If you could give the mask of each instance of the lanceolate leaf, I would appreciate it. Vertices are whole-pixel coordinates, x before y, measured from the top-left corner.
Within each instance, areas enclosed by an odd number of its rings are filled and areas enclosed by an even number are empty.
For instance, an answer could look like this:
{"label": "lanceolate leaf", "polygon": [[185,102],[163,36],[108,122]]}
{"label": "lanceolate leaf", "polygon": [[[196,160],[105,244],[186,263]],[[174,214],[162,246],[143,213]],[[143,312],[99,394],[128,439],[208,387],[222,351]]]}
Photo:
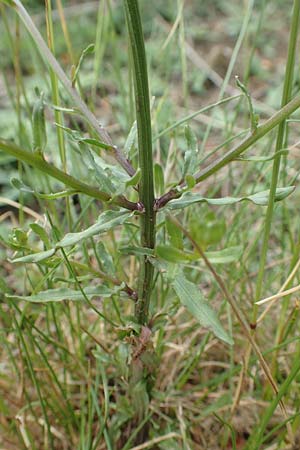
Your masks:
{"label": "lanceolate leaf", "polygon": [[[60,288],[58,289],[53,289],[45,291],[42,291],[37,294],[29,296],[7,295],[7,298],[14,300],[23,300],[34,303],[38,303],[59,302],[65,300],[80,301],[84,301],[84,297],[81,291],[64,288]],[[86,296],[90,301],[94,297],[109,297],[113,295],[122,289],[122,286],[118,286],[112,289],[102,285],[97,287],[89,287],[83,290]]]}
{"label": "lanceolate leaf", "polygon": [[[173,263],[187,263],[195,261],[201,259],[201,255],[197,252],[185,251],[181,249],[174,246],[168,245],[158,245],[156,248],[156,255],[160,258],[166,261]],[[217,251],[213,251],[205,252],[206,256],[212,264],[226,264],[237,261],[242,255],[243,247],[241,246],[233,246]]]}
{"label": "lanceolate leaf", "polygon": [[128,218],[132,216],[132,213],[121,211],[106,211],[100,215],[97,222],[90,227],[80,232],[76,233],[70,233],[66,234],[62,240],[57,243],[55,247],[49,250],[27,255],[26,256],[14,259],[12,262],[35,263],[42,261],[54,255],[58,249],[74,245],[80,242],[80,241],[105,232],[125,222]]}
{"label": "lanceolate leaf", "polygon": [[56,248],[61,248],[77,244],[81,240],[89,238],[95,235],[103,233],[115,227],[124,223],[132,214],[127,212],[121,211],[106,211],[100,215],[97,222],[88,228],[80,232],[76,233],[69,233],[60,241],[56,244]]}
{"label": "lanceolate leaf", "polygon": [[[257,205],[266,206],[268,203],[269,193],[269,189],[252,195],[237,198],[235,197],[211,198],[206,198],[196,193],[192,193],[188,192],[178,199],[170,201],[167,205],[167,209],[181,209],[190,206],[190,205],[205,202],[211,205],[215,205],[220,206],[230,205],[238,203],[242,201],[248,201],[252,202]],[[275,201],[279,201],[282,200],[291,194],[294,190],[296,186],[287,186],[289,187],[277,188],[276,191]]]}
{"label": "lanceolate leaf", "polygon": [[17,258],[11,261],[11,262],[16,263],[35,263],[40,262],[44,260],[49,258],[55,254],[56,250],[57,249],[50,249],[50,250],[39,252],[33,254],[27,255],[23,257]]}
{"label": "lanceolate leaf", "polygon": [[199,322],[203,327],[207,328],[215,334],[220,339],[228,344],[233,345],[233,341],[223,327],[215,312],[211,307],[195,284],[186,279],[183,273],[178,273],[174,279],[172,285],[180,301],[187,309]]}
{"label": "lanceolate leaf", "polygon": [[217,251],[211,251],[205,252],[205,255],[212,264],[227,264],[233,262],[238,261],[242,255],[243,251],[243,247],[241,246],[233,246]]}
{"label": "lanceolate leaf", "polygon": [[23,192],[30,193],[41,199],[53,200],[73,195],[79,192],[80,191],[72,190],[67,190],[54,193],[41,193],[36,191],[30,187],[26,185],[20,180],[16,178],[12,178],[10,181],[13,186]]}
{"label": "lanceolate leaf", "polygon": [[184,179],[187,175],[191,175],[196,171],[197,165],[197,156],[198,152],[197,139],[195,135],[190,126],[186,126],[185,129],[185,136],[187,144],[187,149],[185,153],[184,160],[184,164],[182,176]]}
{"label": "lanceolate leaf", "polygon": [[119,248],[119,252],[122,254],[141,256],[153,256],[154,254],[154,250],[149,248],[143,247],[131,246],[127,246],[129,247],[123,247]]}

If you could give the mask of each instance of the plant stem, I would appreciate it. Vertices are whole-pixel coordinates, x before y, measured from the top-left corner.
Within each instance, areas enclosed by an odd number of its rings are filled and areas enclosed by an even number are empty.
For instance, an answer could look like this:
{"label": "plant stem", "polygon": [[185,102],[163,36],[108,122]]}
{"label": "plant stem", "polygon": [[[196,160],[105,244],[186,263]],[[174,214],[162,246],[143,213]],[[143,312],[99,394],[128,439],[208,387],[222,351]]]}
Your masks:
{"label": "plant stem", "polygon": [[[238,144],[232,149],[212,163],[194,175],[197,184],[203,181],[220,170],[222,168],[233,161],[274,128],[285,120],[300,107],[300,93],[271,117],[265,121],[262,125],[258,126],[256,130]],[[179,197],[183,194],[175,188],[173,188],[156,201],[156,209],[161,208],[171,200]],[[183,182],[181,186],[185,185]]]}
{"label": "plant stem", "polygon": [[[154,199],[153,166],[151,120],[146,55],[141,20],[139,11],[138,0],[124,0],[125,10],[133,61],[133,70],[138,138],[139,164],[141,171],[141,179],[139,187],[140,202],[143,204],[145,211],[141,218],[141,246],[149,248],[154,248],[155,244],[155,222]],[[139,276],[138,297],[135,314],[139,323],[143,324],[147,323],[154,271],[152,265],[145,256],[142,261]]]}
{"label": "plant stem", "polygon": [[[93,113],[88,108],[77,92],[72,86],[71,82],[63,70],[58,62],[49,49],[39,31],[33,22],[31,18],[22,4],[19,0],[13,0],[13,6],[31,35],[41,54],[55,73],[78,108],[84,117],[101,139],[105,143],[112,145],[112,141],[108,133],[101,125]],[[135,171],[125,156],[118,147],[113,146],[113,156],[130,176],[134,175]]]}
{"label": "plant stem", "polygon": [[77,192],[85,194],[89,196],[105,202],[110,202],[114,204],[130,210],[140,210],[138,204],[129,201],[124,196],[120,195],[112,199],[110,195],[105,192],[99,190],[95,187],[86,184],[76,179],[70,175],[62,171],[51,164],[50,164],[40,156],[24,150],[12,143],[0,139],[0,149],[19,160],[32,166],[40,170],[44,173],[60,181]]}
{"label": "plant stem", "polygon": [[[276,157],[274,158],[270,191],[266,215],[265,222],[262,246],[260,253],[260,262],[256,286],[255,301],[258,301],[261,297],[267,252],[273,214],[275,199],[275,195],[278,181],[281,158],[279,151],[283,148],[284,139],[286,128],[286,116],[279,124],[275,149],[275,153]],[[290,99],[291,95],[295,62],[299,18],[300,8],[300,0],[294,0],[291,29],[289,40],[288,55],[281,104],[283,109]],[[258,307],[254,304],[252,320],[254,324],[256,322]]]}

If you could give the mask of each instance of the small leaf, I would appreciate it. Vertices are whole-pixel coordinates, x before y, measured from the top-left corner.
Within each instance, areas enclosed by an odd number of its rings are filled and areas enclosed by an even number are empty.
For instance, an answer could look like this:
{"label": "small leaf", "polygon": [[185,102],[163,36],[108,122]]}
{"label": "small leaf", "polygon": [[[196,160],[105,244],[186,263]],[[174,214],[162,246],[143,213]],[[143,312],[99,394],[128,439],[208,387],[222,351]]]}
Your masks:
{"label": "small leaf", "polygon": [[85,56],[90,53],[93,53],[95,48],[95,46],[94,44],[90,44],[83,50],[79,59],[77,66],[74,71],[74,73],[72,77],[72,85],[74,88],[78,75],[80,69]]}
{"label": "small leaf", "polygon": [[189,261],[189,255],[183,251],[179,249],[169,245],[158,245],[156,248],[156,252],[157,256],[165,260],[166,261],[173,263],[181,263]]}
{"label": "small leaf", "polygon": [[226,225],[224,217],[218,218],[214,212],[210,210],[203,214],[203,211],[196,208],[190,208],[190,214],[189,227],[190,233],[194,240],[205,250],[209,245],[215,245],[221,241],[224,236],[226,232]]}
{"label": "small leaf", "polygon": [[185,181],[188,189],[190,190],[194,188],[193,187],[196,185],[196,181],[195,178],[191,175],[187,174],[185,177]]}
{"label": "small leaf", "polygon": [[247,156],[242,156],[236,159],[238,161],[246,161],[263,162],[267,162],[275,159],[276,157],[281,156],[288,155],[289,151],[287,150],[279,150],[274,154],[270,156],[253,156],[245,157]]}
{"label": "small leaf", "polygon": [[121,254],[141,256],[154,256],[154,250],[149,248],[133,246],[129,246],[127,247],[123,247],[119,248],[119,251]]}
{"label": "small leaf", "polygon": [[[23,300],[34,303],[38,303],[59,302],[66,300],[79,301],[84,301],[84,297],[80,290],[75,290],[64,288],[59,288],[38,292],[40,293],[29,296],[7,295],[5,296],[12,300]],[[103,285],[96,287],[89,287],[84,290],[85,295],[89,300],[95,297],[110,297],[119,291],[123,287],[118,286],[113,289],[107,287]]]}
{"label": "small leaf", "polygon": [[100,190],[101,190],[110,194],[114,194],[116,190],[114,184],[112,180],[112,177],[109,177],[102,165],[97,162],[99,161],[95,159],[94,154],[88,149],[87,148],[85,154],[91,167],[95,174],[96,180],[98,181]]}
{"label": "small leaf", "polygon": [[178,273],[174,279],[172,285],[180,301],[187,309],[199,322],[202,326],[210,330],[220,339],[228,344],[233,345],[233,341],[231,338],[222,326],[220,321],[215,312],[211,307],[195,284],[186,279],[183,273]]}
{"label": "small leaf", "polygon": [[164,173],[163,169],[161,165],[157,163],[155,163],[154,166],[154,181],[156,193],[157,196],[159,196],[163,195],[164,191]]}
{"label": "small leaf", "polygon": [[124,152],[127,158],[130,154],[133,146],[136,146],[137,136],[137,124],[135,120],[134,122],[127,137],[124,147]]}
{"label": "small leaf", "polygon": [[33,108],[32,118],[33,138],[33,151],[42,155],[47,143],[47,138],[45,120],[44,109],[45,107],[44,96],[42,93],[36,101]]}
{"label": "small leaf", "polygon": [[167,216],[165,220],[166,227],[171,244],[175,247],[179,249],[183,249],[183,241],[182,232]]}
{"label": "small leaf", "polygon": [[198,153],[197,138],[191,127],[187,125],[185,128],[185,136],[187,145],[187,149],[184,156],[184,164],[182,176],[184,179],[187,175],[191,175],[196,171],[197,167],[197,159]]}
{"label": "small leaf", "polygon": [[[196,193],[192,193],[188,192],[182,195],[182,197],[178,199],[170,201],[166,207],[171,210],[184,208],[194,204],[205,202],[212,205],[222,206],[235,204],[244,201],[250,201],[257,205],[266,206],[268,203],[269,194],[270,190],[266,190],[252,195],[237,198],[233,197],[213,198],[206,198]],[[288,196],[295,190],[295,186],[287,186],[289,187],[276,188],[275,201],[278,201],[282,200]]]}
{"label": "small leaf", "polygon": [[96,246],[96,248],[97,254],[101,262],[102,267],[105,272],[111,274],[111,275],[115,273],[115,267],[112,256],[111,255],[108,251],[105,245],[102,241],[99,241]]}
{"label": "small leaf", "polygon": [[205,252],[205,255],[212,264],[226,264],[238,261],[241,257],[243,252],[243,247],[241,246],[233,246],[217,251],[213,251]]}
{"label": "small leaf", "polygon": [[133,176],[125,183],[126,187],[132,186],[136,186],[139,182],[141,178],[141,170],[142,169],[138,168]]}
{"label": "small leaf", "polygon": [[30,187],[26,185],[20,180],[16,178],[12,178],[10,181],[13,187],[14,187],[22,192],[30,193],[41,199],[53,200],[57,199],[62,198],[76,194],[78,191],[72,189],[58,192],[54,193],[41,193],[36,191]]}
{"label": "small leaf", "polygon": [[80,143],[83,143],[98,147],[107,150],[114,150],[114,147],[111,145],[105,143],[93,138],[79,138],[75,139]]}
{"label": "small leaf", "polygon": [[80,232],[76,233],[69,233],[65,235],[63,239],[56,244],[56,248],[61,248],[77,244],[79,242],[84,239],[86,239],[98,234],[104,233],[109,230],[115,227],[124,223],[127,219],[134,214],[122,211],[106,211],[100,215],[97,222],[88,228]]}
{"label": "small leaf", "polygon": [[11,260],[12,263],[35,263],[40,262],[54,255],[56,251],[56,249],[50,249],[50,250],[39,252]]}
{"label": "small leaf", "polygon": [[30,223],[30,227],[34,233],[38,235],[45,245],[47,249],[48,248],[50,247],[50,243],[49,238],[45,230],[45,228],[40,225],[36,223],[32,223],[31,225]]}

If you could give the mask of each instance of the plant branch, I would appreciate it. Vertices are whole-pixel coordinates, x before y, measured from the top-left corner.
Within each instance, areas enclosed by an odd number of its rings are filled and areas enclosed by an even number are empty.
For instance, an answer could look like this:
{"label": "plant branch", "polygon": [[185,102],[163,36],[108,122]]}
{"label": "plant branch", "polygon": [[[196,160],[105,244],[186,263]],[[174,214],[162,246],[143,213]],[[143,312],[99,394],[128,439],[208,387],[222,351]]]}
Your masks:
{"label": "plant branch", "polygon": [[[300,107],[300,93],[271,117],[265,121],[262,125],[258,126],[256,130],[238,144],[232,149],[228,151],[225,155],[221,156],[215,161],[194,175],[197,184],[206,179],[217,172],[222,168],[233,161],[264,136],[278,125],[285,121],[288,117]],[[183,194],[175,187],[156,200],[156,209],[159,209],[166,205],[171,200],[179,197]],[[182,183],[178,186],[183,187],[185,183]]]}
{"label": "plant branch", "polygon": [[[143,205],[145,210],[141,217],[141,246],[149,248],[154,248],[155,244],[155,222],[154,199],[153,167],[152,140],[150,105],[146,57],[143,33],[140,15],[139,11],[138,0],[124,0],[125,10],[129,36],[129,40],[133,59],[133,69],[137,124],[139,159],[139,166],[141,170],[141,179],[139,187],[140,201]],[[147,323],[152,286],[154,269],[152,265],[145,255],[141,264],[139,278],[138,297],[135,314],[138,321],[143,324]]]}
{"label": "plant branch", "polygon": [[[270,190],[264,226],[262,245],[260,253],[260,261],[257,279],[255,297],[255,301],[258,301],[261,297],[263,285],[263,281],[267,256],[269,239],[270,235],[275,201],[275,196],[279,175],[281,159],[280,150],[285,147],[284,142],[286,131],[286,116],[280,123],[278,129],[276,144],[274,151],[275,156],[273,164]],[[291,97],[296,54],[296,48],[298,33],[300,9],[300,0],[294,0],[292,19],[289,42],[288,53],[284,83],[281,104],[283,107],[287,104]],[[253,322],[256,323],[258,309],[257,305],[254,305],[253,310]]]}
{"label": "plant branch", "polygon": [[133,177],[135,170],[120,149],[112,144],[111,137],[98,121],[94,114],[90,111],[86,104],[81,98],[77,92],[73,87],[71,82],[63,70],[58,62],[49,49],[42,36],[22,4],[19,0],[12,0],[14,8],[23,22],[37,46],[42,56],[48,63],[57,76],[76,105],[82,114],[104,143],[112,146],[111,152],[114,157],[129,175]]}
{"label": "plant branch", "polygon": [[0,149],[19,160],[32,166],[46,174],[60,181],[78,192],[105,202],[111,202],[111,203],[130,210],[140,210],[138,204],[131,202],[121,195],[117,196],[113,198],[107,193],[99,190],[95,187],[86,184],[78,180],[49,163],[41,156],[22,149],[16,145],[2,139],[0,139]]}
{"label": "plant branch", "polygon": [[[276,382],[273,377],[268,365],[263,355],[252,334],[248,321],[240,310],[234,297],[227,288],[222,278],[215,270],[202,249],[185,228],[179,223],[177,219],[169,215],[169,219],[179,228],[192,244],[196,251],[200,254],[209,270],[213,276],[224,296],[230,305],[233,311],[247,338],[249,343],[256,354],[267,379],[268,379],[276,397],[279,391]],[[281,398],[277,399],[285,418],[288,417],[286,408]],[[293,442],[293,434],[289,425],[287,425],[291,442]]]}

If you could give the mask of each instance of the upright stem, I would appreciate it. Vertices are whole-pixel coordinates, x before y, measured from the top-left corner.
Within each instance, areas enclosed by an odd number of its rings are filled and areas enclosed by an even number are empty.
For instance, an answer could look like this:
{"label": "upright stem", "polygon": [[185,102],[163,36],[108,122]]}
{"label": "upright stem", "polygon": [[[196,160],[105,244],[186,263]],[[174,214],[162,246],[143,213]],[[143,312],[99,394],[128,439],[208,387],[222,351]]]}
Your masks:
{"label": "upright stem", "polygon": [[[283,147],[286,128],[286,117],[279,125],[275,150],[275,154],[277,154],[274,160],[268,205],[266,215],[261,253],[260,254],[260,262],[256,286],[255,300],[260,300],[263,284],[263,280],[267,255],[268,245],[271,228],[275,199],[275,195],[278,181],[281,157],[278,153]],[[291,97],[295,61],[300,9],[300,0],[294,0],[291,28],[289,42],[288,55],[281,104],[283,109],[288,103]],[[257,306],[254,304],[252,321],[255,323],[257,316]]]}
{"label": "upright stem", "polygon": [[[138,139],[139,163],[141,171],[141,179],[139,187],[140,202],[143,204],[145,212],[141,217],[141,244],[143,247],[154,248],[155,244],[155,222],[154,199],[153,167],[152,146],[152,139],[150,105],[146,57],[143,33],[140,15],[139,11],[138,0],[124,0],[126,18],[129,34],[129,38],[133,60],[133,69]],[[145,256],[141,264],[139,277],[138,296],[135,314],[139,323],[144,324],[147,322],[153,277],[153,266]]]}

